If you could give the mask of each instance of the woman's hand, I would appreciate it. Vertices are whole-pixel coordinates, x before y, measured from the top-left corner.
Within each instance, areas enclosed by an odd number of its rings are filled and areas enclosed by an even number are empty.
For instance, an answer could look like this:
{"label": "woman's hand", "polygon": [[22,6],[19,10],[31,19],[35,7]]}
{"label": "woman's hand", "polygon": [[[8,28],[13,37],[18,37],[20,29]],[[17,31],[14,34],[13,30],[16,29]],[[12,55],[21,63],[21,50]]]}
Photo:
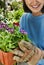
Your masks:
{"label": "woman's hand", "polygon": [[31,59],[29,59],[28,63],[27,61],[28,65],[36,65],[37,64],[39,60],[43,58],[42,53],[42,51],[38,48],[36,48],[35,51],[36,51],[34,55],[33,55]]}
{"label": "woman's hand", "polygon": [[36,65],[37,62],[41,59],[42,55],[41,50],[32,45],[30,42],[27,42],[22,40],[19,44],[18,42],[19,46],[19,49],[13,49],[15,50],[11,52],[14,54],[14,57],[12,58],[18,62],[26,62],[30,65]]}
{"label": "woman's hand", "polygon": [[[15,50],[11,52],[15,55],[14,56],[13,59],[17,61],[18,62],[24,62],[28,61],[29,58],[34,55],[34,51],[32,49],[33,45],[32,47],[32,44],[28,42],[22,40],[19,44],[18,42],[19,48],[20,49],[13,49]],[[33,48],[33,49],[34,49],[35,48]]]}

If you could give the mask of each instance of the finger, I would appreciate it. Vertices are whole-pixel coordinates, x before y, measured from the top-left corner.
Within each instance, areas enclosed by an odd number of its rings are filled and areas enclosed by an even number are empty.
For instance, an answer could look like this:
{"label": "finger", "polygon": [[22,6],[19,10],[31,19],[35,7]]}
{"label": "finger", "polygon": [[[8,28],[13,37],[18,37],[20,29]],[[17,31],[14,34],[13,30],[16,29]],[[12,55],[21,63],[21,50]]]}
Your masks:
{"label": "finger", "polygon": [[[35,53],[32,57],[32,58],[28,60],[30,61],[27,61],[34,65],[38,64],[37,63],[41,58],[41,50],[37,49],[37,54],[35,51]],[[34,63],[34,61],[35,61],[35,62]]]}
{"label": "finger", "polygon": [[31,49],[33,45],[29,42],[25,41],[22,41],[22,42],[26,48],[30,50]]}
{"label": "finger", "polygon": [[26,63],[29,65],[34,65],[29,62]]}
{"label": "finger", "polygon": [[16,60],[18,62],[23,62],[23,59],[19,58],[21,57],[15,56],[14,55],[13,60]]}
{"label": "finger", "polygon": [[24,53],[17,49],[14,49],[14,51],[12,51],[12,53],[21,57],[25,54]]}
{"label": "finger", "polygon": [[34,55],[34,51],[32,51],[34,50],[30,51],[27,55],[24,60],[24,62],[27,62],[29,59],[30,58]]}
{"label": "finger", "polygon": [[19,42],[21,43],[18,43],[20,49],[24,52],[28,51],[28,50],[25,46],[23,41]]}
{"label": "finger", "polygon": [[24,52],[29,50],[33,48],[33,45],[29,42],[27,42],[23,40],[19,43],[18,43],[21,50],[24,51]]}

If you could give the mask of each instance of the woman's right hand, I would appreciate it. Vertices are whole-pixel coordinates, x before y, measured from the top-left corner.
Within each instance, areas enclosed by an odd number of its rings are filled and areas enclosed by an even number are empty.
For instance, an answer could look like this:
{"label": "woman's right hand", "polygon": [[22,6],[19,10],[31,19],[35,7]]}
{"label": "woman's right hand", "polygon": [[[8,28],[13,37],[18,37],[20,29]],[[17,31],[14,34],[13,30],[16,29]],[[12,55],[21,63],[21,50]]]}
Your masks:
{"label": "woman's right hand", "polygon": [[29,42],[24,41],[20,41],[22,42],[18,43],[19,45],[19,49],[13,49],[15,50],[11,52],[14,54],[13,60],[16,60],[18,62],[27,62],[28,64],[29,65],[36,65],[38,61],[42,58],[42,51],[38,48],[34,46]]}

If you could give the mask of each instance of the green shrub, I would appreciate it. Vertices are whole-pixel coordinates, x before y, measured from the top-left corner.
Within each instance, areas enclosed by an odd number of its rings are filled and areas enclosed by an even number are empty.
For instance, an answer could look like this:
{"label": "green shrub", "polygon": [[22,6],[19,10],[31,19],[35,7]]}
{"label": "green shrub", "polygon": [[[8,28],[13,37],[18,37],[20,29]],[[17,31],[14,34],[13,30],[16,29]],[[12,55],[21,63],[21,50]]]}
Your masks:
{"label": "green shrub", "polygon": [[20,9],[24,8],[22,6],[22,2],[13,1],[11,5],[12,7],[15,11],[19,9]]}
{"label": "green shrub", "polygon": [[23,8],[22,10],[21,9],[17,10],[14,14],[15,16],[13,17],[17,20],[19,20],[23,13],[24,13]]}
{"label": "green shrub", "polygon": [[23,15],[24,11],[23,9],[20,9],[16,11],[15,10],[7,12],[6,13],[6,17],[8,21],[12,20],[11,21],[17,20],[15,21],[19,21],[21,16]]}

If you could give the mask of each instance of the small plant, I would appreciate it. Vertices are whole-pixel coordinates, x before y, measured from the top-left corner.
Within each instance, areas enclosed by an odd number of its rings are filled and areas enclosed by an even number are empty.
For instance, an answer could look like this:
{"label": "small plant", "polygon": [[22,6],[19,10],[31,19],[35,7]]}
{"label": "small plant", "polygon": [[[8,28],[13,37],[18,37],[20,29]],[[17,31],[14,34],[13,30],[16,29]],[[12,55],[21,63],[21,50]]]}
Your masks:
{"label": "small plant", "polygon": [[[14,49],[18,47],[18,41],[19,43],[22,39],[28,41],[29,41],[27,35],[27,34],[24,30],[20,30],[19,32],[19,23],[15,23],[15,22],[12,24],[7,24],[3,22],[0,22],[0,49],[4,51],[5,52],[9,52]],[[22,33],[21,34],[21,32],[22,32]]]}

